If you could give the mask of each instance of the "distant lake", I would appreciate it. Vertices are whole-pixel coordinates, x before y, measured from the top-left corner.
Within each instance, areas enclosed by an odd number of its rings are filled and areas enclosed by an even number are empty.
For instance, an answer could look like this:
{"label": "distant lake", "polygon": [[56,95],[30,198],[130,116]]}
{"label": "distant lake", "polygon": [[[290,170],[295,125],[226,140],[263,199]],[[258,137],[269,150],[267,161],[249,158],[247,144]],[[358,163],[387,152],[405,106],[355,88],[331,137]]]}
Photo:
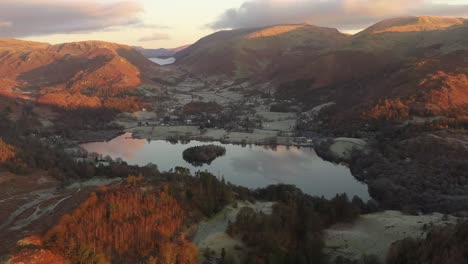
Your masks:
{"label": "distant lake", "polygon": [[149,60],[162,66],[167,65],[169,65],[175,63],[176,59],[172,57],[170,58],[165,58],[167,59],[159,58],[149,58]]}
{"label": "distant lake", "polygon": [[[218,142],[206,142],[192,141],[187,144],[178,143],[174,144],[162,140],[150,141],[130,138],[132,134],[128,133],[107,142],[86,143],[81,146],[89,152],[94,152],[114,158],[121,158],[129,164],[142,166],[152,163],[157,165],[160,171],[167,171],[177,166],[189,168],[193,172],[206,170],[234,184],[252,188],[257,188],[279,183],[294,184],[305,192],[317,196],[323,196],[327,198],[332,198],[338,193],[347,193],[351,199],[355,194],[365,201],[370,199],[368,192],[367,185],[356,180],[346,166],[338,165],[325,161],[318,157],[313,148],[304,148],[279,146],[274,149],[262,146],[246,146],[227,144],[222,144]],[[209,165],[205,165],[201,167],[196,167],[185,161],[182,157],[182,153],[186,148],[208,144],[223,145],[226,149],[226,155],[218,158]]]}

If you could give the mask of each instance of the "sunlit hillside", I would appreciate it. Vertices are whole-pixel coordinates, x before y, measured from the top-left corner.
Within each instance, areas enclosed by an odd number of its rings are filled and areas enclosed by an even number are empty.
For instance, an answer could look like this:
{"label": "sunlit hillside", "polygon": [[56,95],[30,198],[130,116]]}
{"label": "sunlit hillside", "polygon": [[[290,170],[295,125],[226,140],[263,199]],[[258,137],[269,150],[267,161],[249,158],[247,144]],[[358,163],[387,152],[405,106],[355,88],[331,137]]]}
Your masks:
{"label": "sunlit hillside", "polygon": [[[141,55],[130,47],[123,45],[96,41],[51,45],[13,40],[2,40],[3,51],[0,55],[0,81],[2,85],[0,93],[7,96],[36,99],[42,103],[68,108],[85,107],[99,107],[106,103],[105,98],[116,98],[123,95],[128,96],[134,95],[137,87],[143,83],[147,74],[155,70],[157,66],[147,60]],[[117,103],[114,107],[124,109],[126,104],[122,101],[122,107]]]}

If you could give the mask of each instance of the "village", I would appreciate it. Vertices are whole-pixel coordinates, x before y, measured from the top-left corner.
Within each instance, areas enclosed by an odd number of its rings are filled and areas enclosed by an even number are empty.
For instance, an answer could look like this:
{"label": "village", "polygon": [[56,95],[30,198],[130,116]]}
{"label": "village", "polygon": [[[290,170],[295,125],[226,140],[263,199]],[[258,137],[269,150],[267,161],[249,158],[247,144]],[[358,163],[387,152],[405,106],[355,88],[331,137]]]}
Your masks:
{"label": "village", "polygon": [[[292,105],[291,100],[277,100],[269,94],[257,93],[259,84],[254,85],[247,83],[223,82],[206,80],[202,81],[188,78],[188,79],[174,86],[164,85],[161,92],[166,95],[165,100],[159,99],[152,110],[143,109],[135,113],[124,113],[119,115],[114,123],[125,128],[125,132],[130,132],[136,138],[155,140],[170,140],[179,139],[186,140],[195,139],[207,141],[220,141],[224,143],[270,145],[294,145],[311,146],[314,138],[310,134],[306,136],[296,131],[297,117],[308,118],[300,115],[301,106],[281,107],[276,106]],[[141,89],[146,92],[146,96],[151,96],[151,88],[146,86]]]}

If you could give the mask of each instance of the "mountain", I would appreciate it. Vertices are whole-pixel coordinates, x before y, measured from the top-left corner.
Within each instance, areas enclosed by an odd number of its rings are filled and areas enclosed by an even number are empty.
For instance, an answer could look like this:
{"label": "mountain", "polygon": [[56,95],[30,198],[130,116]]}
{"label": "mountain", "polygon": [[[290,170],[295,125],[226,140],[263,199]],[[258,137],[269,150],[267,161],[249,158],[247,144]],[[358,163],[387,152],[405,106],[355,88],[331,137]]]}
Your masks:
{"label": "mountain", "polygon": [[98,107],[104,104],[106,98],[118,98],[124,96],[134,95],[138,86],[147,81],[152,73],[159,67],[128,46],[98,41],[92,41],[69,43],[55,45],[7,39],[0,39],[0,82],[1,86],[0,93],[10,97],[21,97],[36,100],[43,103],[70,108],[82,106]]}
{"label": "mountain", "polygon": [[[306,59],[306,64],[300,61],[288,67],[283,67],[273,74],[279,83],[277,93],[281,98],[296,98],[309,105],[319,104],[334,101],[337,121],[336,125],[357,117],[376,120],[398,120],[411,119],[411,116],[429,116],[448,115],[457,116],[467,110],[468,102],[468,29],[466,19],[430,17],[411,17],[385,20],[376,24],[353,36],[349,36],[342,46],[337,49],[315,58]],[[301,85],[297,85],[301,79]]]}
{"label": "mountain", "polygon": [[313,26],[305,24],[297,24],[293,25],[278,25],[269,27],[248,29],[241,29],[226,31],[221,31],[203,38],[188,48],[176,53],[174,57],[177,59],[177,64],[188,69],[195,74],[212,75],[223,75],[243,77],[260,73],[267,69],[279,56],[283,60],[288,60],[289,57],[299,55],[305,52],[310,53],[316,53],[332,49],[338,46],[348,37],[335,29]]}
{"label": "mountain", "polygon": [[418,17],[410,17],[394,18],[385,20],[377,23],[369,27],[357,35],[368,34],[376,34],[390,32],[417,32],[426,31],[445,30],[451,28],[463,26],[467,20],[463,18],[440,17],[426,16],[422,16]]}
{"label": "mountain", "polygon": [[391,118],[384,113],[391,112],[388,108],[394,109],[400,107],[398,116],[407,113],[422,115],[427,114],[435,115],[452,111],[459,111],[468,104],[468,84],[466,79],[468,66],[468,22],[462,18],[451,18],[422,16],[388,19],[375,24],[355,35],[345,35],[335,29],[312,26],[307,24],[283,25],[262,28],[221,31],[203,38],[190,47],[176,54],[177,64],[193,73],[208,76],[226,76],[230,78],[246,78],[252,81],[269,83],[269,87],[276,87],[276,97],[287,99],[294,98],[310,106],[336,101],[342,116],[382,118]]}
{"label": "mountain", "polygon": [[277,94],[280,98],[294,98],[311,107],[332,101],[336,103],[328,118],[332,121],[332,126],[353,125],[359,126],[370,121],[400,121],[409,120],[413,117],[434,117],[447,116],[456,117],[465,115],[468,108],[468,50],[461,50],[445,54],[439,50],[430,50],[427,54],[391,64],[382,64],[369,73],[358,78],[354,78],[344,82],[337,81],[327,86],[316,87],[312,81],[300,83],[296,81],[284,83],[278,87]]}
{"label": "mountain", "polygon": [[[320,75],[324,74],[332,78],[342,74],[325,72],[320,65],[325,64],[325,68],[332,70],[345,64],[345,69],[336,69],[340,71],[368,71],[366,67],[359,66],[369,58],[377,59],[376,63],[380,64],[382,60],[392,63],[396,60],[403,59],[429,47],[434,47],[446,53],[462,49],[468,46],[468,24],[467,19],[423,16],[388,19],[375,24],[355,35],[345,35],[335,29],[313,26],[305,24],[287,25],[278,25],[264,28],[240,29],[218,32],[203,38],[190,47],[174,55],[178,65],[196,74],[211,75],[225,75],[242,78],[256,76],[265,79],[278,78],[282,81],[296,78],[305,77],[311,73]],[[346,74],[350,77],[354,78],[353,74]],[[337,78],[341,81],[348,78]],[[320,74],[316,70],[321,70]]]}
{"label": "mountain", "polygon": [[159,49],[146,49],[142,47],[133,47],[140,53],[147,58],[167,58],[171,57],[178,52],[183,50],[189,47],[191,45],[185,45],[176,48],[170,49],[161,48]]}
{"label": "mountain", "polygon": [[351,49],[364,50],[375,53],[386,51],[390,52],[395,56],[406,57],[416,50],[422,48],[433,46],[439,46],[445,52],[449,52],[468,47],[468,40],[466,36],[468,33],[468,20],[461,18],[454,18],[438,17],[422,16],[420,17],[409,17],[388,19],[375,24],[351,37],[345,47]]}
{"label": "mountain", "polygon": [[0,49],[1,51],[10,50],[16,50],[20,49],[25,50],[31,50],[37,48],[43,48],[49,46],[49,44],[47,43],[35,42],[29,41],[25,41],[13,39],[4,38],[0,38]]}

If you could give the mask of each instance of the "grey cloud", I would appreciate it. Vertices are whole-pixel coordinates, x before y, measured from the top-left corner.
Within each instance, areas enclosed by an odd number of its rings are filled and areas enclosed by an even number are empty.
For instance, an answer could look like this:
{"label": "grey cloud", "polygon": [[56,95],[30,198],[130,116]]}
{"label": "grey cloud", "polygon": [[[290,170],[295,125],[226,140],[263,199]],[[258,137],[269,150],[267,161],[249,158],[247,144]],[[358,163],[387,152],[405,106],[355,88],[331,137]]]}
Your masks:
{"label": "grey cloud", "polygon": [[358,29],[383,19],[399,16],[422,15],[457,16],[468,16],[468,4],[451,5],[434,3],[428,0],[415,0],[411,1],[405,0],[331,0],[327,1],[319,0],[297,0],[293,1],[279,0],[250,0],[245,2],[238,8],[227,9],[220,17],[207,27],[217,30],[221,29],[238,28],[258,27],[277,24],[290,23],[308,23],[316,25],[334,27],[345,30],[354,29]]}
{"label": "grey cloud", "polygon": [[45,35],[60,33],[70,33],[108,30],[117,27],[136,24],[141,22],[136,16],[144,10],[140,5],[130,1],[108,1],[104,4],[89,0],[79,1],[74,2],[59,0],[2,0],[0,3],[0,37],[23,37]]}

